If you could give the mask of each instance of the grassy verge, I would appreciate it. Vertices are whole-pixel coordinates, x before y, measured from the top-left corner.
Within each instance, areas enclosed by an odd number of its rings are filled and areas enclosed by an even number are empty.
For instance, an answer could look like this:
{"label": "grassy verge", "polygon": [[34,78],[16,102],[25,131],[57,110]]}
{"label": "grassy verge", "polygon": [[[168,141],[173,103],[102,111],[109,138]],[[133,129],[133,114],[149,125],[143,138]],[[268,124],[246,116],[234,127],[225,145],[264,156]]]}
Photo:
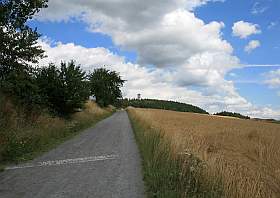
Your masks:
{"label": "grassy verge", "polygon": [[222,189],[220,179],[216,179],[216,183],[211,183],[209,179],[205,179],[205,170],[207,167],[202,161],[191,154],[185,153],[176,153],[172,146],[171,142],[167,139],[161,131],[151,127],[135,114],[132,109],[128,109],[128,112],[142,158],[144,179],[146,187],[146,192],[148,197],[159,198],[196,197],[222,197]]}
{"label": "grassy verge", "polygon": [[0,165],[2,171],[4,166],[10,163],[17,163],[28,160],[32,159],[37,156],[51,149],[65,141],[73,137],[79,133],[83,130],[94,125],[99,121],[109,116],[113,113],[113,109],[102,109],[98,107],[95,103],[90,102],[86,104],[86,108],[83,112],[79,112],[75,114],[68,120],[56,117],[52,117],[48,115],[43,115],[38,118],[34,123],[24,124],[23,125],[16,122],[15,126],[8,128],[0,130]]}

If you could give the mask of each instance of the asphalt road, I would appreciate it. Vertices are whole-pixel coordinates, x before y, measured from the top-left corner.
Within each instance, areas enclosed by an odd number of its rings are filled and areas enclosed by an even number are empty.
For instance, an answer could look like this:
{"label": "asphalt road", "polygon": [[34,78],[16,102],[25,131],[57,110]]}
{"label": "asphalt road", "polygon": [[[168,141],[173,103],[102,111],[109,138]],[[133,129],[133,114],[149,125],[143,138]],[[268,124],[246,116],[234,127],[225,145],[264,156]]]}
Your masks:
{"label": "asphalt road", "polygon": [[140,159],[133,133],[126,111],[119,111],[110,117],[100,122],[94,127],[89,129],[72,139],[28,163],[10,167],[0,174],[0,198],[60,198],[64,197],[71,198],[91,198],[136,198],[144,197],[144,185],[142,180]]}

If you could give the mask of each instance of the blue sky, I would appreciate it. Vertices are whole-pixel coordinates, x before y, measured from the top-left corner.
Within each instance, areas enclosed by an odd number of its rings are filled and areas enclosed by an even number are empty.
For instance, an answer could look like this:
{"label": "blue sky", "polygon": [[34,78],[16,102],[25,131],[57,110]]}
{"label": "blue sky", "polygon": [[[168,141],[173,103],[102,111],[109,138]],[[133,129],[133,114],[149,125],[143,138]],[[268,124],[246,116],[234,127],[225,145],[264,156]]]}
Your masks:
{"label": "blue sky", "polygon": [[[243,63],[256,64],[279,64],[280,44],[280,16],[279,12],[280,8],[280,1],[274,0],[263,0],[259,1],[251,0],[230,0],[223,3],[213,3],[206,6],[199,7],[196,11],[196,15],[205,21],[209,22],[214,20],[218,21],[222,21],[225,23],[225,27],[223,31],[224,35],[224,38],[232,44],[234,48],[234,53],[240,58]],[[236,22],[241,20],[250,22],[251,23],[258,24],[262,30],[262,34],[253,35],[247,39],[241,39],[232,36],[232,24]],[[250,54],[244,53],[244,47],[250,39],[257,39],[261,41],[262,47]],[[268,8],[262,13],[252,14],[252,9],[256,3],[259,3],[259,9]],[[273,22],[279,23],[273,27],[269,27],[272,21]]]}
{"label": "blue sky", "polygon": [[[50,0],[49,8],[43,11],[37,19],[29,22],[32,27],[37,27],[39,31],[43,35],[42,40],[49,58],[45,61],[53,62],[69,58],[65,53],[61,55],[61,49],[68,49],[76,60],[87,68],[95,68],[97,63],[106,65],[110,63],[109,67],[118,71],[128,79],[132,79],[124,89],[124,96],[133,97],[139,92],[145,97],[177,100],[201,106],[212,112],[223,110],[237,111],[251,116],[280,118],[280,91],[278,70],[280,71],[280,62],[279,58],[280,50],[280,2],[276,0],[227,0],[223,2],[185,0],[163,1],[155,1],[151,3],[147,1],[139,2],[133,0],[129,4],[126,0],[108,1],[98,1],[90,3],[85,2],[79,7],[74,0],[69,1],[63,0],[54,1]],[[86,56],[93,57],[93,61],[89,61]],[[244,48],[252,41],[246,52]],[[207,71],[207,77],[202,73]],[[236,29],[232,28],[236,22]],[[153,84],[152,88],[147,86]],[[100,60],[96,60],[98,56]]]}
{"label": "blue sky", "polygon": [[[280,1],[274,0],[266,0],[258,1],[250,0],[246,1],[242,0],[236,0],[232,1],[227,1],[223,3],[215,3],[200,7],[196,11],[197,16],[205,21],[209,22],[214,20],[219,21],[223,21],[226,25],[224,31],[223,29],[224,38],[231,43],[234,48],[234,54],[245,64],[276,64],[280,65],[279,54],[280,56],[280,16],[279,12],[280,8]],[[237,75],[233,77],[229,75],[226,76],[227,79],[234,81],[239,93],[244,97],[255,104],[260,105],[265,105],[280,106],[280,98],[275,91],[275,90],[267,88],[267,86],[263,84],[264,78],[263,74],[278,68],[272,67],[251,67],[249,68],[238,69],[231,71]],[[247,43],[249,39],[241,39],[232,36],[232,24],[240,20],[252,22],[259,25],[262,31],[261,34],[251,36],[250,39],[255,39],[260,40],[262,44],[260,48],[249,54],[244,51],[244,47]],[[265,9],[263,12],[252,14],[253,9],[256,4],[259,6],[256,8],[260,10]],[[275,26],[271,27],[271,23],[275,23]]]}

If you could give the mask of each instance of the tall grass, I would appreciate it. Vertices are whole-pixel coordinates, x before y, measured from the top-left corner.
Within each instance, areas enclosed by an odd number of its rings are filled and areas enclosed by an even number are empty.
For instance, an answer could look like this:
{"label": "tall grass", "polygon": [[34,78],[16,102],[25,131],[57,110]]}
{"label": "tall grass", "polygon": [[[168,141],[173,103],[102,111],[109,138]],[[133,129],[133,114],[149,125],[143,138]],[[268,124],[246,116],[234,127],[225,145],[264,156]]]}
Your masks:
{"label": "tall grass", "polygon": [[149,125],[153,130],[161,132],[163,137],[169,141],[172,148],[172,156],[176,156],[176,153],[186,152],[199,158],[206,167],[203,172],[203,177],[207,183],[217,183],[221,178],[221,185],[223,189],[223,197],[232,198],[276,198],[280,197],[280,149],[279,145],[280,141],[280,125],[271,123],[253,121],[227,118],[189,113],[184,113],[160,110],[142,109],[130,109],[129,112],[135,116],[140,122]]}
{"label": "tall grass", "polygon": [[189,197],[221,197],[222,193],[221,180],[211,181],[211,184],[206,177],[210,176],[204,174],[207,167],[200,159],[189,153],[177,153],[177,151],[173,149],[172,142],[168,140],[160,130],[150,127],[152,126],[140,119],[133,109],[129,108],[128,111],[129,115],[135,134],[141,154],[143,160],[144,180],[147,188],[146,192],[148,197],[166,198]]}
{"label": "tall grass", "polygon": [[103,109],[99,108],[94,102],[88,102],[84,111],[76,113],[69,119],[65,119],[51,116],[46,113],[42,113],[27,119],[24,115],[24,113],[19,110],[15,110],[13,105],[7,100],[5,103],[1,103],[1,116],[2,120],[0,122],[2,126],[0,129],[0,164],[13,162],[17,162],[30,159],[42,152],[43,152],[74,136],[81,130],[91,126],[113,113],[111,108]]}

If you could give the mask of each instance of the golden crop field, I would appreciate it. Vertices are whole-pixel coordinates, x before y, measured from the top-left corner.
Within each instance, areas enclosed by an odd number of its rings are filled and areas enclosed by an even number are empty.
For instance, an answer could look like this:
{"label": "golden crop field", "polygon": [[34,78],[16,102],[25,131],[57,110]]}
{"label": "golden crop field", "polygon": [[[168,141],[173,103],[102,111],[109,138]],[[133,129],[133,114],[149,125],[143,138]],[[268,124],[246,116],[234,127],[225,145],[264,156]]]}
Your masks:
{"label": "golden crop field", "polygon": [[129,111],[143,123],[147,124],[163,133],[165,137],[170,139],[172,144],[172,150],[175,154],[184,152],[193,154],[207,164],[208,173],[209,177],[213,176],[222,178],[223,186],[225,197],[251,198],[258,198],[260,197],[267,198],[271,197],[280,198],[280,125],[276,124],[257,121],[235,119],[206,115],[161,110],[129,108]]}

